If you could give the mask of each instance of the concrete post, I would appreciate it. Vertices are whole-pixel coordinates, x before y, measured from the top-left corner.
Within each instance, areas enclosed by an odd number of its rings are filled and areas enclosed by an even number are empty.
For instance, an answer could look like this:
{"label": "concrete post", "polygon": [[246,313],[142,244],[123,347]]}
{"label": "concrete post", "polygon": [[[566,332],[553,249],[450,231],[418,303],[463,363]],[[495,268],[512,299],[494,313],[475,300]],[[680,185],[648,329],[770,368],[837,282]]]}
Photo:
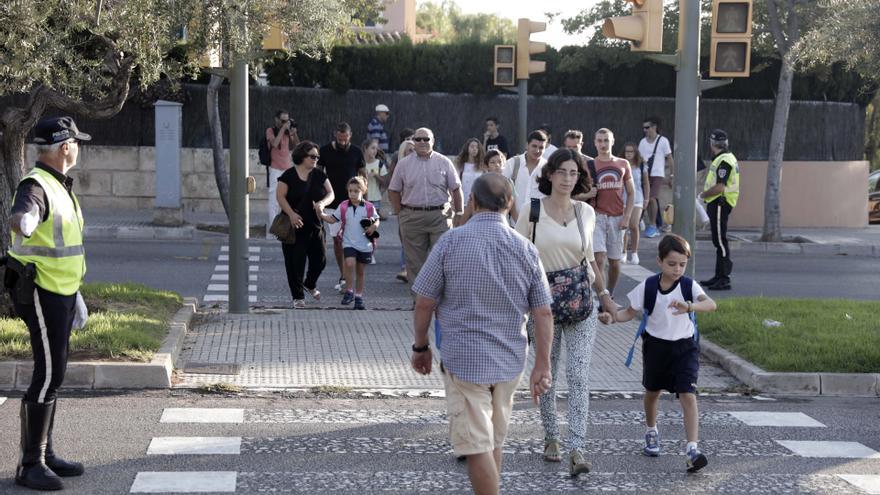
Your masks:
{"label": "concrete post", "polygon": [[695,218],[697,134],[699,111],[700,82],[699,65],[700,25],[700,0],[679,0],[680,12],[679,61],[676,83],[675,114],[675,132],[674,157],[675,161],[674,214],[673,231],[682,236],[690,243],[692,250],[692,257],[686,271],[688,276],[693,276],[695,264]]}
{"label": "concrete post", "polygon": [[156,172],[156,194],[155,198],[153,224],[167,226],[179,226],[183,224],[183,210],[181,202],[181,183],[182,107],[182,103],[160,100],[155,103],[155,150]]}
{"label": "concrete post", "polygon": [[248,286],[248,257],[249,209],[247,193],[248,161],[248,113],[249,109],[248,92],[248,63],[242,59],[235,62],[230,80],[230,186],[229,267],[229,313],[249,313]]}

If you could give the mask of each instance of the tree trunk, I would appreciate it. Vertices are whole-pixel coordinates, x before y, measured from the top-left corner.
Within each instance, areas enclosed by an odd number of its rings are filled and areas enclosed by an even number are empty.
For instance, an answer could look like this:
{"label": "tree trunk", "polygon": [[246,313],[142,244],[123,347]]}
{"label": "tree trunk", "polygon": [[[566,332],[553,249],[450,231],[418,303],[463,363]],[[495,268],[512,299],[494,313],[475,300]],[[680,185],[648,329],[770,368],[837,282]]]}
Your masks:
{"label": "tree trunk", "polygon": [[229,218],[229,182],[228,175],[224,158],[224,149],[222,135],[222,123],[220,119],[218,91],[225,78],[212,73],[206,94],[207,106],[207,111],[211,135],[214,175],[220,198],[228,220]]}
{"label": "tree trunk", "polygon": [[784,151],[792,90],[793,68],[788,59],[784,57],[782,63],[775,103],[774,118],[771,135],[764,204],[764,224],[761,240],[765,242],[782,242],[780,195]]}

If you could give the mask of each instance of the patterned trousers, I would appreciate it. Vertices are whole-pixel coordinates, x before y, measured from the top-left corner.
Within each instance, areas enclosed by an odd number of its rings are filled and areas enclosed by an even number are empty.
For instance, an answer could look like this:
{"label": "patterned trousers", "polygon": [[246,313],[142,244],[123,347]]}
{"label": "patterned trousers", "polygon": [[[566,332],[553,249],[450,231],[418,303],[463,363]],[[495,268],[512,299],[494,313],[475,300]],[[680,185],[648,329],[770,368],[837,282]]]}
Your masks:
{"label": "patterned trousers", "polygon": [[[540,397],[540,409],[542,422],[545,432],[545,440],[560,438],[556,406],[556,386],[558,382],[558,369],[563,339],[565,344],[566,356],[565,371],[568,387],[568,437],[566,441],[566,449],[584,449],[586,442],[590,394],[589,385],[589,376],[592,353],[596,336],[597,322],[597,311],[594,310],[589,319],[570,325],[554,325],[554,332],[551,350],[551,369],[553,380],[553,386]],[[534,329],[530,318],[528,328],[532,336]]]}

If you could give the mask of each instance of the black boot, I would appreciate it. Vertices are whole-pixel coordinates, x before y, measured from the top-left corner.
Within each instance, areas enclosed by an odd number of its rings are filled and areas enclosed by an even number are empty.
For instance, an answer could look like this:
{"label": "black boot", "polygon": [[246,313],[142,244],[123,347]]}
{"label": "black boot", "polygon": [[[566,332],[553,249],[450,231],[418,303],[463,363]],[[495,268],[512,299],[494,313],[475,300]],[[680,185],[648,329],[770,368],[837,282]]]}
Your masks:
{"label": "black boot", "polygon": [[54,420],[57,402],[57,400],[52,402],[49,427],[45,455],[45,464],[60,477],[68,477],[81,476],[84,472],[84,466],[80,463],[67,461],[55,455],[53,448],[53,438]]}
{"label": "black boot", "polygon": [[30,488],[40,490],[60,490],[64,488],[61,480],[45,463],[45,455],[48,433],[51,420],[51,413],[54,403],[35,403],[22,400],[20,413],[21,423],[21,460],[16,470],[15,483]]}
{"label": "black boot", "polygon": [[699,281],[700,285],[704,288],[714,284],[718,281],[718,277],[717,275],[707,280],[703,280]]}

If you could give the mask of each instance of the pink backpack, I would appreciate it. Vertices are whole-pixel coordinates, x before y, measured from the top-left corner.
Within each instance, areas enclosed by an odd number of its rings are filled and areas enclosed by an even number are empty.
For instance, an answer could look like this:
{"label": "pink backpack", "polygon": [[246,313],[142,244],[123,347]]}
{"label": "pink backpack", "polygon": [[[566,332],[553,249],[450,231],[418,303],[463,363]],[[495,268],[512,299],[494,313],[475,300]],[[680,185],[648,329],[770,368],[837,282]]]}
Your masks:
{"label": "pink backpack", "polygon": [[[344,200],[340,205],[341,227],[336,237],[341,240],[346,227],[347,210],[350,204],[350,200]],[[375,207],[371,202],[364,200],[367,213],[367,218],[372,218],[375,214]],[[372,239],[371,242],[375,251],[377,239]]]}

